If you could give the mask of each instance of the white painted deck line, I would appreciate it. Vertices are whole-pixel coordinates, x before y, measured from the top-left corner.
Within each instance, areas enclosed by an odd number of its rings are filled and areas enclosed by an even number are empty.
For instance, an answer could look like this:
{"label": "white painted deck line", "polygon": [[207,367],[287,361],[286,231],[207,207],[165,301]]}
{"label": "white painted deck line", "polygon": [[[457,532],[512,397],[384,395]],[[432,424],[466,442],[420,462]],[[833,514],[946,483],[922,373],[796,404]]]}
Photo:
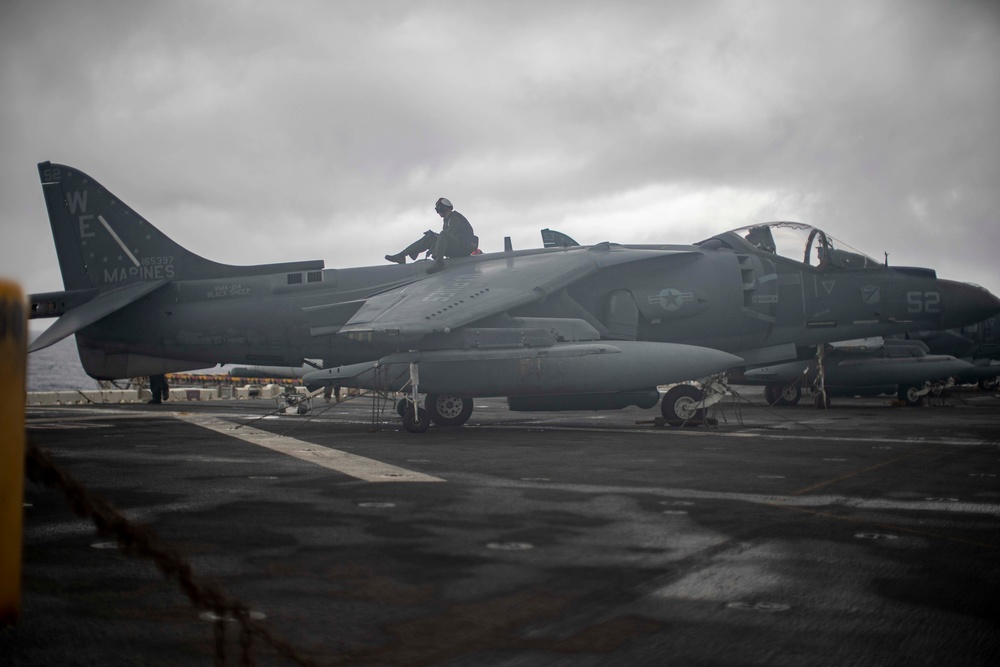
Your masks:
{"label": "white painted deck line", "polygon": [[274,434],[248,426],[238,426],[234,423],[215,418],[190,414],[174,414],[176,418],[219,433],[327,468],[367,482],[445,482],[440,478],[410,470],[368,458],[284,436]]}

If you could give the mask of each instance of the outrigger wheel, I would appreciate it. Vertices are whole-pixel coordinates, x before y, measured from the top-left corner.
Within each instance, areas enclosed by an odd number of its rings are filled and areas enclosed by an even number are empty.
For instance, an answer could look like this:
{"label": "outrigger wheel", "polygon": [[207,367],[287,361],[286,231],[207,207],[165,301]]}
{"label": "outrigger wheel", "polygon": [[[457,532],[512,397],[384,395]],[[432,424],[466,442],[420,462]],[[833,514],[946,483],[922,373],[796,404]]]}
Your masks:
{"label": "outrigger wheel", "polygon": [[404,429],[412,433],[423,433],[430,427],[430,415],[426,410],[408,402],[405,409],[402,420]]}
{"label": "outrigger wheel", "polygon": [[402,419],[404,429],[412,433],[424,433],[430,426],[430,416],[427,410],[420,408],[418,403],[419,389],[419,366],[417,362],[410,361],[409,365],[410,383],[409,397],[404,398],[397,406],[397,411],[401,405],[404,409]]}
{"label": "outrigger wheel", "polygon": [[667,391],[662,400],[661,407],[662,416],[669,425],[676,426],[701,424],[704,420],[706,412],[705,408],[696,407],[704,400],[704,392],[691,385],[678,385]]}

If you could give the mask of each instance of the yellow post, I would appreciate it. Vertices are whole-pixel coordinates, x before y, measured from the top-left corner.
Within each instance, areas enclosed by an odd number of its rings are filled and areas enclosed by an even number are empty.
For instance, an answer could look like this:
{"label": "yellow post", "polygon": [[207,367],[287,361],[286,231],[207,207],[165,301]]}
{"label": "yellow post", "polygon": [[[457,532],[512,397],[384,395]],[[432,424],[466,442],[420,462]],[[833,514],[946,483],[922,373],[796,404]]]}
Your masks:
{"label": "yellow post", "polygon": [[21,289],[16,284],[0,280],[0,625],[9,625],[17,622],[20,612],[20,581],[21,577],[24,465],[25,452],[26,354],[26,304]]}

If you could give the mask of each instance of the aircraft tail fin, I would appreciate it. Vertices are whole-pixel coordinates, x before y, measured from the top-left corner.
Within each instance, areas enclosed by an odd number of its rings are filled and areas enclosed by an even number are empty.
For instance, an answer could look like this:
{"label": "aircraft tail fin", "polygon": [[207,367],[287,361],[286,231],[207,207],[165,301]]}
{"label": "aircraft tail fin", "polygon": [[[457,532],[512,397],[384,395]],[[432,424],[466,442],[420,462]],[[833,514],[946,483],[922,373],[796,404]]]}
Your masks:
{"label": "aircraft tail fin", "polygon": [[547,248],[556,247],[573,247],[581,245],[567,235],[558,231],[546,228],[541,230],[541,234],[543,242],[543,247]]}
{"label": "aircraft tail fin", "polygon": [[187,250],[168,237],[87,174],[65,165],[43,162],[38,168],[64,284],[66,291],[96,289],[102,291],[124,287],[135,283],[179,279],[206,279],[244,276],[288,270],[315,270],[323,268],[323,261],[248,266],[232,266],[205,259]]}

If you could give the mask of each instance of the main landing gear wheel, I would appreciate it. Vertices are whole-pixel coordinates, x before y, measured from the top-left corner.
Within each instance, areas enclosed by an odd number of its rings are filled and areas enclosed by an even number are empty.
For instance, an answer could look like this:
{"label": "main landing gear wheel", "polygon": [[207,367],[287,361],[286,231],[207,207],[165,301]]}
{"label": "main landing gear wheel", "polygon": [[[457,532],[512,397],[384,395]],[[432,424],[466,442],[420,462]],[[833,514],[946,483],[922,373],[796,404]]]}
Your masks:
{"label": "main landing gear wheel", "polygon": [[402,417],[405,415],[407,404],[408,402],[406,398],[402,398],[397,401],[396,405],[396,409],[398,416]]}
{"label": "main landing gear wheel", "polygon": [[425,402],[425,408],[434,423],[443,426],[459,426],[467,422],[473,411],[473,398],[438,394],[427,394]]}
{"label": "main landing gear wheel", "polygon": [[425,409],[409,404],[404,411],[402,422],[405,430],[412,433],[423,433],[429,428],[430,422],[430,415]]}
{"label": "main landing gear wheel", "polygon": [[996,377],[992,377],[990,378],[984,378],[979,380],[978,383],[980,390],[987,391],[992,391],[997,389],[1000,379],[1000,378]]}
{"label": "main landing gear wheel", "polygon": [[801,388],[796,384],[787,386],[775,384],[765,385],[764,396],[769,406],[793,406],[797,405],[801,398]]}
{"label": "main landing gear wheel", "polygon": [[685,423],[700,423],[704,420],[706,412],[705,408],[698,408],[697,405],[703,401],[704,395],[703,391],[691,385],[678,385],[667,391],[662,400],[661,407],[661,413],[666,422],[673,426],[679,426]]}
{"label": "main landing gear wheel", "polygon": [[921,404],[923,396],[918,393],[922,390],[922,387],[915,385],[900,385],[898,389],[898,399],[907,406],[913,407]]}

